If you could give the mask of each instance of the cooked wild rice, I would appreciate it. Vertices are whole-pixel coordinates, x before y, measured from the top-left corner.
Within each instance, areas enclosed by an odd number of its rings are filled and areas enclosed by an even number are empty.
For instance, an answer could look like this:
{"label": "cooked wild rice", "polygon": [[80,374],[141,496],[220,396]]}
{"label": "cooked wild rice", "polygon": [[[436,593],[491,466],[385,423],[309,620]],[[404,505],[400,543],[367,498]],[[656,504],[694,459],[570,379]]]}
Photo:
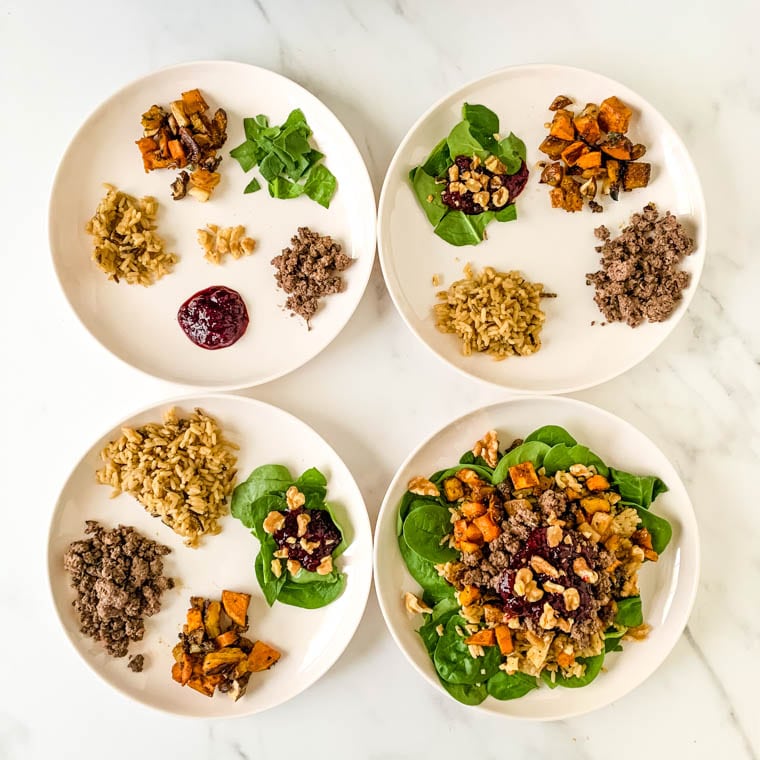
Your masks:
{"label": "cooked wild rice", "polygon": [[476,275],[468,263],[464,270],[466,278],[453,283],[448,289],[436,295],[441,302],[433,307],[437,330],[454,334],[462,340],[462,354],[470,355],[474,352],[485,352],[500,360],[515,355],[526,356],[536,352],[541,348],[540,333],[546,316],[540,307],[540,298],[553,296],[544,292],[542,283],[532,283],[523,278],[518,271],[498,272],[487,266],[480,275]]}
{"label": "cooked wild rice", "polygon": [[94,216],[87,223],[86,230],[94,239],[93,259],[101,270],[107,274],[109,279],[119,283],[122,279],[129,284],[150,285],[171,271],[178,258],[176,254],[164,252],[164,240],[155,233],[155,218],[158,208],[158,203],[155,198],[148,196],[138,199],[120,191],[110,184],[105,184],[107,192],[99,204]]}
{"label": "cooked wild rice", "polygon": [[186,538],[185,544],[196,546],[201,535],[219,533],[218,518],[227,513],[227,500],[233,489],[236,472],[236,457],[233,451],[239,447],[226,440],[216,420],[198,408],[187,417],[179,417],[173,407],[164,414],[164,423],[149,423],[137,428],[122,428],[122,436],[105,447],[100,456],[106,465],[95,474],[99,483],[113,486],[112,498],[123,492],[132,493],[151,515],[158,517],[178,534]]}

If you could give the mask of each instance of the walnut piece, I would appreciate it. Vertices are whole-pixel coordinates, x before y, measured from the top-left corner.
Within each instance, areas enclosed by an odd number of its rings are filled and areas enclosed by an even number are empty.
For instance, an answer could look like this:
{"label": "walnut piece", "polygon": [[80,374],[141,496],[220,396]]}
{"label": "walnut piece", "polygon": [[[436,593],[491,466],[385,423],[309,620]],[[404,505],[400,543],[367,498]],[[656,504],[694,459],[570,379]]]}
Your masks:
{"label": "walnut piece", "polygon": [[416,495],[423,496],[439,496],[439,490],[437,486],[430,481],[423,477],[419,476],[410,480],[407,487],[408,491]]}
{"label": "walnut piece", "polygon": [[407,612],[411,614],[424,613],[431,613],[432,609],[429,607],[416,596],[410,592],[406,592],[403,597],[404,604]]}
{"label": "walnut piece", "polygon": [[598,581],[598,574],[589,567],[584,557],[576,557],[573,563],[573,572],[585,582],[593,584]]}
{"label": "walnut piece", "polygon": [[482,456],[490,468],[495,468],[498,462],[498,449],[499,445],[498,436],[495,430],[491,430],[486,433],[484,437],[473,446],[472,450],[473,456]]}
{"label": "walnut piece", "polygon": [[285,522],[285,517],[279,511],[271,511],[263,521],[263,528],[266,533],[271,534],[275,533],[283,527]]}
{"label": "walnut piece", "polygon": [[327,575],[331,573],[333,569],[332,557],[330,555],[326,555],[321,561],[316,570],[316,573],[320,575]]}
{"label": "walnut piece", "polygon": [[304,536],[306,532],[309,523],[311,519],[307,513],[302,513],[297,516],[297,527],[298,525],[297,536],[300,538]]}
{"label": "walnut piece", "polygon": [[574,588],[567,588],[563,593],[564,602],[567,611],[572,611],[576,609],[580,606],[580,596],[578,590]]}
{"label": "walnut piece", "polygon": [[289,510],[294,510],[304,505],[305,503],[305,498],[304,494],[300,492],[296,486],[291,486],[286,493],[286,500]]}
{"label": "walnut piece", "polygon": [[559,573],[557,569],[542,557],[538,555],[531,556],[530,564],[534,572],[543,574],[555,579],[559,577]]}

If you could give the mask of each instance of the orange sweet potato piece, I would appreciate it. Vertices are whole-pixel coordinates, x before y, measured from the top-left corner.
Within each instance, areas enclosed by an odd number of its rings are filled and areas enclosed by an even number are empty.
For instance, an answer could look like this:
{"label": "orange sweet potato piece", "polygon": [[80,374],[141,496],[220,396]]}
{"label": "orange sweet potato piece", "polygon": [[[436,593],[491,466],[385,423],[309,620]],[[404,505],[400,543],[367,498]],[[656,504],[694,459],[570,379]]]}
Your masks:
{"label": "orange sweet potato piece", "polygon": [[580,499],[580,503],[581,505],[588,515],[592,515],[597,512],[611,512],[611,504],[605,499],[598,496],[588,496]]}
{"label": "orange sweet potato piece", "polygon": [[465,539],[468,524],[465,519],[459,519],[454,522],[453,527],[453,534],[455,542],[459,542]]}
{"label": "orange sweet potato piece", "polygon": [[575,140],[575,130],[573,122],[573,117],[571,112],[565,109],[560,109],[555,112],[549,131],[550,136],[565,140],[571,141]]}
{"label": "orange sweet potato piece", "polygon": [[611,96],[603,101],[599,108],[598,122],[600,127],[607,132],[614,132],[623,133],[627,132],[632,114],[632,111],[625,103],[615,96]]}
{"label": "orange sweet potato piece", "polygon": [[468,523],[465,535],[465,541],[474,542],[472,543],[482,544],[484,540],[484,535],[474,520],[472,523]]}
{"label": "orange sweet potato piece", "polygon": [[223,590],[222,593],[222,605],[225,611],[232,621],[244,628],[247,626],[247,612],[251,597],[250,594]]}
{"label": "orange sweet potato piece", "polygon": [[589,153],[589,148],[581,141],[576,141],[567,147],[561,154],[562,158],[568,166],[574,166],[583,155]]}
{"label": "orange sweet potato piece", "polygon": [[589,102],[581,112],[574,117],[574,125],[580,137],[586,142],[592,145],[596,144],[601,138],[601,130],[598,123],[599,107],[595,104]]}
{"label": "orange sweet potato piece", "polygon": [[207,607],[204,618],[204,624],[207,636],[210,638],[215,638],[220,635],[221,631],[220,626],[221,606],[218,601],[210,601]]}
{"label": "orange sweet potato piece", "polygon": [[515,490],[520,490],[526,488],[531,488],[537,486],[540,482],[532,462],[526,461],[513,466],[509,468],[509,474]]}
{"label": "orange sweet potato piece", "polygon": [[461,512],[465,517],[470,519],[478,517],[486,513],[486,506],[481,502],[470,502],[466,501],[461,504],[460,509]]}
{"label": "orange sweet potato piece", "polygon": [[224,648],[232,645],[236,643],[239,637],[237,632],[231,630],[221,634],[215,638],[214,642],[219,649]]}
{"label": "orange sweet potato piece", "polygon": [[564,140],[550,136],[545,137],[538,149],[555,161],[559,159],[563,150],[573,141],[571,140]]}
{"label": "orange sweet potato piece", "polygon": [[262,641],[256,641],[248,657],[248,670],[251,672],[258,672],[266,670],[273,666],[280,658],[281,654],[280,652]]}
{"label": "orange sweet potato piece", "polygon": [[505,625],[497,625],[495,629],[495,637],[502,655],[506,655],[511,654],[514,650],[514,646],[510,629]]}
{"label": "orange sweet potato piece", "polygon": [[476,552],[480,548],[480,544],[473,542],[464,540],[460,542],[458,549],[462,552],[467,554]]}
{"label": "orange sweet potato piece", "polygon": [[203,676],[195,676],[188,681],[187,685],[194,689],[205,696],[212,697],[215,691],[216,683]]}
{"label": "orange sweet potato piece", "polygon": [[486,542],[490,542],[496,539],[501,533],[501,528],[497,525],[489,514],[485,514],[472,520],[482,535],[483,540]]}
{"label": "orange sweet potato piece", "polygon": [[172,666],[171,672],[171,676],[174,681],[181,684],[182,682],[181,674],[182,670],[182,667],[179,662],[175,662]]}
{"label": "orange sweet potato piece", "polygon": [[648,186],[651,173],[651,164],[644,162],[638,162],[632,161],[625,164],[623,171],[623,190],[628,191],[639,188]]}
{"label": "orange sweet potato piece", "polygon": [[461,606],[468,606],[479,599],[481,595],[479,589],[474,586],[465,586],[458,594],[458,600]]}
{"label": "orange sweet potato piece", "polygon": [[202,671],[204,675],[215,675],[226,669],[231,665],[235,665],[246,658],[246,654],[239,647],[228,647],[216,651],[207,653],[203,659]]}
{"label": "orange sweet potato piece", "polygon": [[193,607],[187,610],[187,620],[184,633],[189,634],[198,629],[204,629],[202,610],[195,607]]}
{"label": "orange sweet potato piece", "polygon": [[600,144],[601,150],[608,155],[616,159],[627,160],[631,159],[632,143],[628,138],[620,134],[608,135],[607,139]]}
{"label": "orange sweet potato piece", "polygon": [[200,113],[205,112],[209,107],[202,95],[199,89],[197,88],[181,93],[181,96],[185,111],[187,114]]}
{"label": "orange sweet potato piece", "polygon": [[466,638],[465,637],[464,643],[468,645],[491,646],[495,646],[496,642],[496,636],[494,630],[489,628],[480,630]]}
{"label": "orange sweet potato piece", "polygon": [[599,474],[596,474],[586,480],[585,483],[586,488],[590,491],[602,491],[609,490],[610,486],[609,481],[603,476]]}
{"label": "orange sweet potato piece", "polygon": [[186,154],[182,145],[179,140],[172,140],[168,141],[168,147],[169,153],[177,162],[178,167],[182,168],[187,164]]}
{"label": "orange sweet potato piece", "polygon": [[602,155],[600,151],[592,151],[584,154],[579,157],[576,163],[576,165],[584,169],[588,169],[601,167],[602,159]]}
{"label": "orange sweet potato piece", "polygon": [[183,685],[187,684],[193,675],[197,661],[191,656],[187,654],[184,654],[184,658],[180,662],[180,683]]}
{"label": "orange sweet potato piece", "polygon": [[561,667],[566,668],[572,665],[575,661],[575,657],[573,654],[569,654],[565,652],[560,652],[556,658],[557,662]]}

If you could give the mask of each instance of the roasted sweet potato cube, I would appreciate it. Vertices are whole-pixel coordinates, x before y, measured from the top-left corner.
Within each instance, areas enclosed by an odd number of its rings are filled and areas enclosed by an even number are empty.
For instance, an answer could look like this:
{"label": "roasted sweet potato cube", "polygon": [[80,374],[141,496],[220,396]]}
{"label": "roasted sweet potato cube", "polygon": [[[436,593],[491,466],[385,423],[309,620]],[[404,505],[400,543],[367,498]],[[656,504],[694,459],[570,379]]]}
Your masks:
{"label": "roasted sweet potato cube", "polygon": [[180,662],[180,684],[185,685],[193,675],[201,671],[197,666],[200,662],[200,658],[185,654],[183,658]]}
{"label": "roasted sweet potato cube", "polygon": [[610,484],[607,478],[599,474],[595,474],[587,479],[585,482],[585,487],[590,491],[602,491],[609,490]]}
{"label": "roasted sweet potato cube", "polygon": [[210,601],[206,609],[204,617],[204,623],[206,632],[209,638],[215,638],[219,636],[221,632],[220,627],[221,606],[218,601]]}
{"label": "roasted sweet potato cube", "polygon": [[622,160],[628,160],[631,158],[632,144],[630,140],[624,135],[616,133],[617,134],[609,134],[605,140],[600,145],[602,151],[606,154],[614,158]]}
{"label": "roasted sweet potato cube", "polygon": [[192,606],[187,612],[187,616],[185,629],[185,633],[189,634],[198,629],[204,629],[203,620],[203,615],[202,610]]}
{"label": "roasted sweet potato cube", "polygon": [[174,681],[181,684],[182,682],[181,676],[182,668],[181,664],[179,662],[175,662],[172,666],[171,672],[171,676]]}
{"label": "roasted sweet potato cube", "polygon": [[213,675],[222,672],[231,666],[233,667],[242,660],[246,659],[246,654],[239,647],[227,647],[216,651],[207,653],[203,659],[202,671],[204,675]]}
{"label": "roasted sweet potato cube", "polygon": [[170,156],[177,162],[177,166],[180,168],[184,167],[187,163],[186,154],[180,140],[168,140],[168,148]]}
{"label": "roasted sweet potato cube", "polygon": [[481,546],[479,544],[474,542],[464,540],[460,542],[458,549],[463,553],[468,554],[477,552]]}
{"label": "roasted sweet potato cube", "polygon": [[500,651],[502,655],[506,655],[511,654],[514,650],[514,646],[510,630],[507,625],[497,625],[495,629],[495,637]]}
{"label": "roasted sweet potato cube", "polygon": [[632,534],[631,541],[635,544],[637,544],[643,548],[651,550],[653,549],[651,535],[646,528],[640,528]]}
{"label": "roasted sweet potato cube", "polygon": [[221,634],[215,638],[214,642],[219,649],[226,647],[231,646],[237,642],[239,637],[237,632],[231,630]]}
{"label": "roasted sweet potato cube", "polygon": [[573,123],[573,116],[571,112],[565,109],[560,109],[555,112],[549,131],[550,136],[565,140],[573,141],[575,138],[575,129]]}
{"label": "roasted sweet potato cube", "polygon": [[540,182],[555,187],[559,185],[564,175],[564,169],[561,163],[557,162],[553,162],[546,165],[543,170],[540,178]]}
{"label": "roasted sweet potato cube", "polygon": [[223,590],[222,593],[222,605],[225,611],[232,621],[243,628],[247,627],[247,613],[251,597],[250,594]]}
{"label": "roasted sweet potato cube", "polygon": [[562,151],[571,144],[572,140],[564,140],[550,135],[545,138],[539,146],[539,150],[554,161],[558,161],[561,156]]}
{"label": "roasted sweet potato cube", "polygon": [[568,653],[561,651],[556,657],[557,662],[561,667],[566,668],[570,667],[574,663],[575,659],[574,654]]}
{"label": "roasted sweet potato cube", "polygon": [[602,159],[602,155],[600,151],[591,151],[581,155],[577,160],[576,165],[584,169],[591,169],[601,167]]}
{"label": "roasted sweet potato cube", "polygon": [[459,592],[457,598],[461,606],[469,606],[482,597],[480,591],[476,586],[466,586]]}
{"label": "roasted sweet potato cube", "polygon": [[486,623],[494,624],[495,623],[502,623],[504,614],[501,608],[493,604],[485,604],[483,607],[484,618]]}
{"label": "roasted sweet potato cube", "polygon": [[465,637],[464,643],[468,645],[488,646],[488,647],[496,645],[496,637],[493,629],[486,628],[480,630],[466,638]]}
{"label": "roasted sweet potato cube", "polygon": [[466,534],[467,530],[468,524],[466,519],[462,518],[457,520],[453,523],[453,535],[455,542],[459,542],[465,539]]}
{"label": "roasted sweet potato cube", "polygon": [[568,166],[573,166],[577,163],[579,158],[589,152],[588,146],[583,141],[578,141],[571,143],[562,153],[562,158]]}
{"label": "roasted sweet potato cube", "polygon": [[588,103],[582,111],[573,118],[574,125],[580,138],[586,142],[592,145],[596,144],[601,138],[601,130],[598,122],[599,108],[596,104]]}
{"label": "roasted sweet potato cube", "polygon": [[478,544],[482,544],[484,540],[483,534],[477,525],[473,522],[467,524],[467,527],[465,533],[464,540],[467,541],[473,542]]}
{"label": "roasted sweet potato cube", "polygon": [[464,497],[463,483],[455,477],[451,477],[443,480],[443,488],[446,499],[450,502],[455,502]]}
{"label": "roasted sweet potato cube", "polygon": [[645,558],[651,561],[656,562],[658,561],[659,557],[657,553],[650,549],[645,549],[644,552]]}
{"label": "roasted sweet potato cube", "polygon": [[581,211],[583,207],[583,198],[580,192],[580,185],[570,176],[566,175],[561,182],[560,187],[564,194],[563,209],[568,212],[574,212]]}
{"label": "roasted sweet potato cube", "polygon": [[519,490],[527,488],[531,488],[539,484],[539,478],[531,461],[526,461],[513,466],[509,468],[509,474],[515,490]]}
{"label": "roasted sweet potato cube", "polygon": [[610,504],[606,499],[596,496],[590,496],[579,499],[581,506],[588,515],[592,515],[596,512],[602,511],[603,512],[610,512],[611,508]]}
{"label": "roasted sweet potato cube", "polygon": [[269,645],[261,641],[256,641],[248,657],[248,668],[250,672],[258,672],[266,670],[273,666],[281,658],[281,653],[277,650]]}
{"label": "roasted sweet potato cube", "polygon": [[464,517],[471,519],[480,516],[486,513],[487,509],[486,505],[484,503],[476,501],[464,501],[459,508]]}
{"label": "roasted sweet potato cube", "polygon": [[172,655],[176,663],[177,662],[182,662],[184,655],[184,650],[182,642],[178,642],[172,649]]}
{"label": "roasted sweet potato cube", "polygon": [[212,697],[216,688],[216,684],[203,676],[197,676],[190,679],[187,683],[187,685],[208,697]]}
{"label": "roasted sweet potato cube", "polygon": [[598,122],[600,127],[606,132],[614,132],[623,133],[627,132],[632,114],[632,111],[625,103],[615,96],[611,96],[603,101],[599,107]]}
{"label": "roasted sweet potato cube", "polygon": [[474,519],[473,522],[481,534],[484,541],[486,542],[490,542],[496,539],[502,532],[500,526],[494,522],[490,515],[486,514]]}
{"label": "roasted sweet potato cube", "polygon": [[623,174],[623,190],[628,191],[638,188],[645,187],[649,184],[651,169],[651,164],[643,162],[630,162],[624,165]]}
{"label": "roasted sweet potato cube", "polygon": [[181,93],[181,97],[187,114],[200,113],[205,112],[209,107],[198,88]]}

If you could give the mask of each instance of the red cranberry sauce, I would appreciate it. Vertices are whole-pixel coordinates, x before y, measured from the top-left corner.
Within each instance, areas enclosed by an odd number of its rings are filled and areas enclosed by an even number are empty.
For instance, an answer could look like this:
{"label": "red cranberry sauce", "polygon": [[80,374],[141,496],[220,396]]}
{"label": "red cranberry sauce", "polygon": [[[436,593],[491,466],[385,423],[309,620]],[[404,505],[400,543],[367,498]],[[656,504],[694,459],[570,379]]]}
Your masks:
{"label": "red cranberry sauce", "polygon": [[[287,548],[288,558],[299,561],[306,570],[315,571],[323,558],[331,554],[340,543],[343,538],[327,510],[299,508],[281,512],[285,519],[285,523],[281,529],[275,532],[273,536],[278,548]],[[300,514],[307,514],[310,518],[305,534],[299,538],[298,533],[299,528],[297,519]],[[309,553],[301,544],[302,539],[305,543],[316,543]],[[287,538],[294,538],[295,542],[288,542]]]}
{"label": "red cranberry sauce", "polygon": [[[499,211],[491,199],[485,208],[474,201],[474,193],[468,190],[463,193],[459,192],[451,192],[449,188],[451,183],[447,182],[446,187],[441,196],[443,203],[453,209],[462,211],[466,214],[479,214],[487,210]],[[501,185],[507,189],[509,193],[508,203],[512,204],[524,189],[527,183],[529,172],[524,160],[518,170],[514,175],[505,174],[496,174],[487,169],[482,163],[476,170],[489,178],[498,176],[501,181]],[[472,159],[461,154],[454,160],[461,173],[470,171]]]}
{"label": "red cranberry sauce", "polygon": [[249,323],[249,319],[246,307],[239,293],[223,286],[212,286],[196,293],[183,303],[178,312],[177,319],[183,331],[193,343],[205,349],[214,350],[227,347],[235,343],[245,332]]}

